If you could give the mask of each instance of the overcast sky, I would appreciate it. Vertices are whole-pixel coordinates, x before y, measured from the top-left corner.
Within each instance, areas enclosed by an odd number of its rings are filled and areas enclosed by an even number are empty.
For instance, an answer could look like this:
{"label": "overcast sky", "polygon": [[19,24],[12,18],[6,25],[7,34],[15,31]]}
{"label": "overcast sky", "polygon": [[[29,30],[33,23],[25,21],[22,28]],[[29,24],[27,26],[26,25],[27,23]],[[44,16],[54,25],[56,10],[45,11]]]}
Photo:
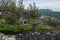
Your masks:
{"label": "overcast sky", "polygon": [[39,7],[39,9],[50,9],[54,11],[60,11],[60,0],[23,0],[23,2],[25,6],[25,8],[27,8],[29,4],[33,3],[34,2],[35,2],[37,7]]}

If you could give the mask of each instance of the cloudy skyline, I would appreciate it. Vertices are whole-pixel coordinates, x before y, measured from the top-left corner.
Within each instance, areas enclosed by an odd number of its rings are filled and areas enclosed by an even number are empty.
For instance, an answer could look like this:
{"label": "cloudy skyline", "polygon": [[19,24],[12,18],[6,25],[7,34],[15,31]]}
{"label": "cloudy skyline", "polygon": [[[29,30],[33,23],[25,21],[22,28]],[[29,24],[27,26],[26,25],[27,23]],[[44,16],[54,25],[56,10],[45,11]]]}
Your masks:
{"label": "cloudy skyline", "polygon": [[25,4],[25,9],[30,5],[28,4],[33,4],[31,3],[35,2],[37,7],[39,7],[39,9],[50,9],[54,11],[60,11],[60,0],[23,0],[24,6]]}

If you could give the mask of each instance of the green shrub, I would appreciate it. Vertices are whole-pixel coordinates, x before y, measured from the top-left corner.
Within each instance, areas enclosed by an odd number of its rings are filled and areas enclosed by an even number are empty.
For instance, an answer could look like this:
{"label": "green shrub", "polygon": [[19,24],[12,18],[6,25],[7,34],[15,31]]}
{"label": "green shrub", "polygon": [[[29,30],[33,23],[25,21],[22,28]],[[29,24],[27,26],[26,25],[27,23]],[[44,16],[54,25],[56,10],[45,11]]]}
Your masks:
{"label": "green shrub", "polygon": [[56,22],[57,27],[60,27],[60,22]]}
{"label": "green shrub", "polygon": [[29,30],[33,27],[29,24],[23,25],[8,25],[0,24],[0,32],[7,33],[17,33],[21,31],[24,31]]}
{"label": "green shrub", "polygon": [[32,25],[28,24],[24,24],[26,25],[21,25],[22,30],[26,30],[24,31],[29,30],[32,28]]}
{"label": "green shrub", "polygon": [[9,14],[5,14],[7,15],[3,16],[4,21],[5,19],[6,24],[12,24],[10,25],[14,24],[18,24],[15,22],[19,19],[16,17],[17,16],[11,13]]}
{"label": "green shrub", "polygon": [[29,18],[27,19],[29,24],[33,24],[35,20],[36,19]]}
{"label": "green shrub", "polygon": [[37,26],[36,25],[37,30],[42,30],[47,31],[51,31],[55,28],[51,27],[50,27],[46,25],[41,25],[41,24]]}
{"label": "green shrub", "polygon": [[16,33],[21,30],[18,30],[17,26],[16,26],[4,25],[2,28],[0,25],[0,31],[4,33]]}

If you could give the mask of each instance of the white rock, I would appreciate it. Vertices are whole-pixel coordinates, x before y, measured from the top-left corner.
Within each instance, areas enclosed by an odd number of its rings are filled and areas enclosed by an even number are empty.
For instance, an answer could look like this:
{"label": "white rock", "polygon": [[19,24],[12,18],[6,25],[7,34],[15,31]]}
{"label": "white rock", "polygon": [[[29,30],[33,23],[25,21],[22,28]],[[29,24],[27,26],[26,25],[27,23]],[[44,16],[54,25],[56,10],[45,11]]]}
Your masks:
{"label": "white rock", "polygon": [[22,36],[20,35],[24,35],[20,33],[19,35]]}
{"label": "white rock", "polygon": [[2,38],[2,40],[15,40],[15,35],[4,35]]}
{"label": "white rock", "polygon": [[48,32],[45,34],[49,35],[52,33]]}
{"label": "white rock", "polygon": [[31,34],[34,35],[34,33]]}
{"label": "white rock", "polygon": [[3,33],[0,33],[0,40],[1,40],[4,35]]}

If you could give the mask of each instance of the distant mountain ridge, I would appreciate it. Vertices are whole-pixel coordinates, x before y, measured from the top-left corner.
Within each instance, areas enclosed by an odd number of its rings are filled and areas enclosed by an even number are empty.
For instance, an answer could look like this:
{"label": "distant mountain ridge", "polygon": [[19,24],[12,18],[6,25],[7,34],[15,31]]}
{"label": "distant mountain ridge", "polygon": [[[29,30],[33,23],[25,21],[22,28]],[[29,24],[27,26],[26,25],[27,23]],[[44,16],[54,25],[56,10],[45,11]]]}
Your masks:
{"label": "distant mountain ridge", "polygon": [[52,12],[52,10],[48,9],[39,9],[39,12]]}

